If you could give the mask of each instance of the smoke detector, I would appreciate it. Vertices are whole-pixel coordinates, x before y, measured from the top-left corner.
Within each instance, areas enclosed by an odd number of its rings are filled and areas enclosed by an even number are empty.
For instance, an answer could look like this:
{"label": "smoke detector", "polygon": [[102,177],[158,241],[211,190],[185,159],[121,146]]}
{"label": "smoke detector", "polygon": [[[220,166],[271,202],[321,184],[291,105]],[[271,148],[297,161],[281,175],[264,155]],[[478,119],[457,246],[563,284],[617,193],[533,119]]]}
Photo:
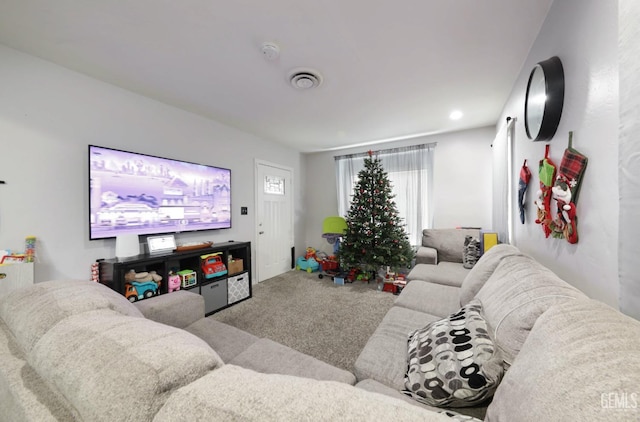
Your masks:
{"label": "smoke detector", "polygon": [[322,84],[322,76],[316,70],[305,68],[300,69],[294,69],[289,75],[289,81],[293,88],[300,90],[305,90],[317,87]]}
{"label": "smoke detector", "polygon": [[280,54],[280,49],[278,45],[272,42],[264,42],[261,50],[266,61],[273,61],[277,60]]}

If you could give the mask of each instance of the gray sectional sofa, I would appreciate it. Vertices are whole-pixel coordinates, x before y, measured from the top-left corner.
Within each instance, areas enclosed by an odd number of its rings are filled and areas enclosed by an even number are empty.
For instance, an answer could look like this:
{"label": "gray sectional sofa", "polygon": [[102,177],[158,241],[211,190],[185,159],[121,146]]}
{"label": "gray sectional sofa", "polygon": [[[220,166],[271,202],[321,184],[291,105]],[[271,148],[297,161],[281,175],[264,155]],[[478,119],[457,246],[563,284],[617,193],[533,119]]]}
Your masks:
{"label": "gray sectional sofa", "polygon": [[399,400],[354,387],[354,375],[267,339],[261,339],[226,325],[204,317],[204,303],[201,296],[184,290],[141,301],[135,305],[106,287],[94,282],[69,280],[38,283],[31,287],[15,291],[0,299],[0,421],[162,421],[328,421],[345,420],[451,421],[447,416],[426,410]]}
{"label": "gray sectional sofa", "polygon": [[407,369],[407,346],[408,334],[457,311],[474,299],[479,299],[491,334],[503,358],[505,372],[492,400],[474,407],[454,409],[459,412],[489,421],[640,421],[640,322],[588,297],[515,247],[501,244],[490,248],[469,272],[459,287],[440,283],[440,279],[413,280],[408,283],[371,337],[355,363],[357,386],[429,408],[401,394]]}
{"label": "gray sectional sofa", "polygon": [[13,292],[0,300],[0,421],[252,421],[328,421],[345,420],[442,421],[463,420],[465,415],[450,416],[402,394],[407,363],[407,341],[409,333],[456,312],[461,306],[478,300],[506,369],[492,399],[472,407],[449,409],[489,421],[636,421],[640,419],[640,323],[586,296],[511,245],[498,245],[489,250],[467,275],[460,287],[423,280],[410,280],[357,359],[354,375],[267,339],[262,339],[204,316],[203,298],[182,290],[133,304],[100,284],[84,281],[51,281]]}

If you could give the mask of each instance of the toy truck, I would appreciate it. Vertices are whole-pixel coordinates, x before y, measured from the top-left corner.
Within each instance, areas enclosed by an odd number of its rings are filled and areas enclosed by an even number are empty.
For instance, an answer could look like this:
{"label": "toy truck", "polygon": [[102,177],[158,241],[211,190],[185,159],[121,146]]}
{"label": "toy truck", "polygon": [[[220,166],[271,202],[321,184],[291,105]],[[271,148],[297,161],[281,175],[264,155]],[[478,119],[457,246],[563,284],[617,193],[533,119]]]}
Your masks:
{"label": "toy truck", "polygon": [[222,260],[221,256],[222,252],[218,252],[201,256],[202,261],[201,268],[205,278],[209,279],[227,274],[227,269]]}
{"label": "toy truck", "polygon": [[158,285],[155,281],[145,282],[140,282],[132,281],[132,282],[125,284],[125,297],[131,302],[135,302],[142,299],[151,297],[158,294]]}

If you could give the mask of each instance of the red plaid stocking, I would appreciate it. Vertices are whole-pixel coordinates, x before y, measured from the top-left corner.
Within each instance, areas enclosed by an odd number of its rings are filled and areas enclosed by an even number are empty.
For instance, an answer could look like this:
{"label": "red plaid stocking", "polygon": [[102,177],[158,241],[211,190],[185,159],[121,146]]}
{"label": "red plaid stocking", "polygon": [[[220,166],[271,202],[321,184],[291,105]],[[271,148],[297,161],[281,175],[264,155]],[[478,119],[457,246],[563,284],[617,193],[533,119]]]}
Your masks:
{"label": "red plaid stocking", "polygon": [[565,151],[561,162],[560,169],[557,179],[553,188],[553,197],[557,202],[557,214],[556,218],[553,222],[552,228],[554,232],[554,237],[562,238],[563,237],[570,243],[577,243],[578,239],[577,226],[576,205],[581,183],[588,161],[587,157],[580,153],[572,147],[572,140],[573,132],[569,132],[569,142],[568,147]]}

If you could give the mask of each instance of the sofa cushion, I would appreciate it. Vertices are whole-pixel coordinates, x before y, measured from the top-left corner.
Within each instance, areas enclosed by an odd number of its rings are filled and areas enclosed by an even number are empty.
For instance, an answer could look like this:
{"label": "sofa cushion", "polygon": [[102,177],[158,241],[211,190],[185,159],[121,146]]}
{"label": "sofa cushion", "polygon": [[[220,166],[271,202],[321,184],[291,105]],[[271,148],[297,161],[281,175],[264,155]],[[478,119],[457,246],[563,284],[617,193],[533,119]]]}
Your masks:
{"label": "sofa cushion", "polygon": [[593,300],[578,299],[552,306],[538,318],[514,363],[505,375],[487,411],[487,420],[495,422],[520,420],[530,419],[540,421],[640,421],[640,322],[624,315],[604,304]]}
{"label": "sofa cushion", "polygon": [[478,300],[474,300],[455,313],[443,319],[433,322],[411,334],[408,343],[408,363],[404,392],[411,397],[432,406],[445,407],[467,407],[482,403],[492,396],[503,375],[502,358],[489,334],[487,324],[481,314],[482,306]]}
{"label": "sofa cushion", "polygon": [[224,362],[229,362],[253,344],[257,342],[260,338],[230,325],[215,320],[209,317],[202,318],[185,328],[185,330],[197,336],[205,341],[211,348],[215,350]]}
{"label": "sofa cushion", "polygon": [[369,339],[356,361],[354,367],[354,372],[358,381],[370,378],[389,386],[399,391],[404,388],[404,377],[407,367],[407,339],[409,334],[417,329],[421,328],[430,322],[440,319],[440,317],[400,307],[396,305],[390,309]]}
{"label": "sofa cushion", "polygon": [[446,416],[417,407],[399,400],[368,392],[343,383],[314,380],[278,374],[263,374],[233,365],[227,365],[176,391],[158,413],[154,422],[199,421],[211,420],[222,421],[307,421],[370,420],[444,422],[452,422]]}
{"label": "sofa cushion", "polygon": [[[402,400],[408,403],[436,412],[447,414],[452,412],[439,408],[426,405],[413,399],[402,393],[376,381],[371,379],[367,379],[357,383],[356,387],[375,393],[381,394]],[[481,421],[483,419],[486,412],[486,405],[484,406],[469,407],[456,409],[456,419],[450,419],[449,422],[474,420],[473,418],[476,418]]]}
{"label": "sofa cushion", "polygon": [[337,381],[353,385],[356,381],[355,376],[350,372],[336,367],[269,339],[260,339],[234,358],[229,363],[264,373],[292,375],[319,380]]}
{"label": "sofa cushion", "polygon": [[24,354],[5,324],[0,319],[0,421],[73,421],[79,419],[77,413],[56,391],[51,389],[29,365]]}
{"label": "sofa cushion", "polygon": [[577,298],[586,298],[584,294],[558,277],[548,269],[529,257],[525,256],[512,256],[500,262],[491,276],[480,290],[476,296],[482,302],[484,315],[489,325],[493,330],[493,337],[501,350],[507,366],[513,362],[533,325],[538,317],[552,305]]}
{"label": "sofa cushion", "polygon": [[429,264],[436,265],[438,262],[437,255],[437,251],[435,248],[427,247],[422,246],[417,249],[415,259],[415,264]]}
{"label": "sofa cushion", "polygon": [[438,253],[438,263],[444,261],[462,263],[463,250],[464,246],[464,241],[466,236],[471,236],[479,238],[480,231],[476,229],[423,229],[422,246],[431,247],[437,249]]}
{"label": "sofa cushion", "polygon": [[184,328],[203,318],[205,314],[205,306],[204,297],[199,294],[186,290],[179,290],[168,294],[164,294],[147,299],[138,301],[133,304],[137,307],[145,317],[154,321],[180,328]]}
{"label": "sofa cushion", "polygon": [[95,282],[75,280],[62,280],[37,283],[27,288],[17,290],[0,299],[0,317],[5,323],[16,339],[21,348],[27,353],[31,350],[34,345],[45,333],[59,322],[69,316],[100,309],[110,309],[120,314],[136,317],[143,317],[139,310],[123,296],[105,286]]}
{"label": "sofa cushion", "polygon": [[407,395],[401,392],[372,379],[367,379],[359,382],[355,385],[357,389],[358,388],[375,393],[381,394],[401,400],[414,405],[422,407],[431,411],[438,412],[442,410],[442,409],[419,402],[411,398]]}
{"label": "sofa cushion", "polygon": [[173,391],[190,383],[223,364],[217,354],[202,340],[182,330],[145,319],[126,316],[109,309],[101,309],[67,317],[44,334],[28,354],[28,362],[45,382],[61,393],[79,414],[81,420],[94,421],[134,421],[151,420]]}
{"label": "sofa cushion", "polygon": [[418,280],[427,281],[433,283],[442,284],[451,286],[460,287],[470,270],[464,268],[462,264],[458,263],[443,261],[437,265],[425,264],[417,264],[409,273],[407,277],[407,281]]}
{"label": "sofa cushion", "polygon": [[522,255],[518,248],[507,244],[499,244],[494,246],[484,253],[479,260],[467,274],[462,283],[460,294],[460,305],[463,306],[472,300],[487,280],[493,273],[500,262],[506,257],[516,255]]}
{"label": "sofa cushion", "polygon": [[420,280],[413,280],[406,285],[394,303],[395,306],[399,306],[441,317],[446,317],[460,308],[459,294],[460,288],[446,285],[433,283]]}

